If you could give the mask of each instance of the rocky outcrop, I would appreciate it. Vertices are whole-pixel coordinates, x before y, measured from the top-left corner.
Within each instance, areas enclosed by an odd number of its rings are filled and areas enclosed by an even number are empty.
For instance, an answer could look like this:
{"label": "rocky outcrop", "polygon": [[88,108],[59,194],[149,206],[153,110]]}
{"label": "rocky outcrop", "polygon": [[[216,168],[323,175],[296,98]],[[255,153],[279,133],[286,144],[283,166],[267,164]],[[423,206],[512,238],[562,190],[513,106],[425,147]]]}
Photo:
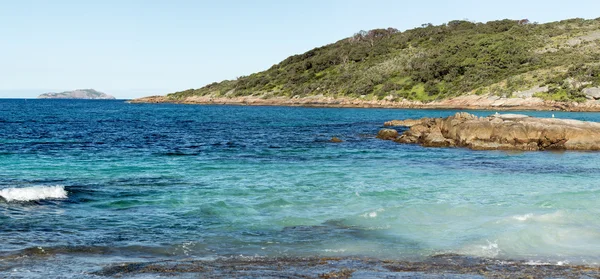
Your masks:
{"label": "rocky outcrop", "polygon": [[39,99],[115,99],[115,97],[92,89],[77,89],[79,90],[68,91],[57,93],[45,93],[38,96]]}
{"label": "rocky outcrop", "polygon": [[393,140],[397,138],[398,138],[399,134],[397,130],[391,129],[383,129],[378,132],[377,138],[385,140]]}
{"label": "rocky outcrop", "polygon": [[155,95],[157,96],[151,96],[129,100],[128,103],[150,103],[148,104],[155,103],[177,103],[179,102],[172,101],[163,96]]}
{"label": "rocky outcrop", "polygon": [[586,98],[590,99],[591,100],[596,100],[600,99],[600,88],[598,87],[589,87],[591,88],[586,88],[582,90],[582,93],[585,94]]}
{"label": "rocky outcrop", "polygon": [[549,89],[548,86],[545,86],[541,87],[538,86],[534,87],[524,91],[518,91],[513,93],[514,96],[518,98],[533,98],[534,94],[539,93],[543,93],[548,92]]}
{"label": "rocky outcrop", "polygon": [[401,135],[394,138],[387,128],[379,131],[387,137],[377,137],[382,139],[393,140],[399,143],[414,143],[429,147],[464,147],[476,150],[522,150],[526,151],[549,150],[600,150],[600,123],[582,121],[567,119],[545,118],[537,118],[516,114],[497,114],[486,117],[478,117],[468,113],[462,112],[446,118],[422,118],[420,123],[413,125]]}
{"label": "rocky outcrop", "polygon": [[414,125],[422,123],[420,119],[407,119],[405,120],[392,120],[384,123],[384,126],[388,127],[389,126],[401,126],[410,127]]}

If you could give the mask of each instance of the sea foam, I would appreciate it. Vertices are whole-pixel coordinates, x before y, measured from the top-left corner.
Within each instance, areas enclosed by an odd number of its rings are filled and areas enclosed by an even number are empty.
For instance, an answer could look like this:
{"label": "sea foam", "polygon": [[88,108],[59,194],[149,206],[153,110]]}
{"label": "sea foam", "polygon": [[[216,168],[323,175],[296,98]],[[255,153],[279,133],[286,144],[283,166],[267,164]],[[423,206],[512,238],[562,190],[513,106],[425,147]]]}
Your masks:
{"label": "sea foam", "polygon": [[565,217],[562,211],[556,211],[556,212],[544,214],[534,214],[530,213],[522,215],[518,215],[512,216],[512,219],[522,222],[529,221],[533,221],[543,223],[555,223],[566,222]]}
{"label": "sea foam", "polygon": [[16,201],[32,201],[48,199],[62,199],[67,198],[68,193],[62,185],[58,185],[56,186],[37,186],[18,188],[12,188],[0,189],[0,197],[4,198],[7,202]]}

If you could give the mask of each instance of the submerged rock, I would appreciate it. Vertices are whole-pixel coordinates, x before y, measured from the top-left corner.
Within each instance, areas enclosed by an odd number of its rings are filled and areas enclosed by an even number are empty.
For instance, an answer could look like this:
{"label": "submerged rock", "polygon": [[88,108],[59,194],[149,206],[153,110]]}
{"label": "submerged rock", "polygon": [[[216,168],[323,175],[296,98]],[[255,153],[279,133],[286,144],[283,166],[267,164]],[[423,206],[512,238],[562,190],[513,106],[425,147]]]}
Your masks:
{"label": "submerged rock", "polygon": [[480,258],[449,254],[430,256],[421,261],[393,260],[386,260],[356,257],[306,257],[302,258],[288,257],[224,257],[213,260],[173,260],[119,263],[106,266],[100,270],[92,272],[93,275],[107,277],[148,277],[152,275],[159,276],[195,278],[462,278],[466,279],[483,278],[598,278],[600,274],[600,268],[594,266],[542,263],[533,263],[529,261],[521,261]]}
{"label": "submerged rock", "polygon": [[332,137],[330,140],[330,142],[335,143],[340,143],[344,141],[337,137]]}
{"label": "submerged rock", "polygon": [[465,112],[461,112],[446,118],[424,118],[401,135],[396,136],[388,129],[384,129],[378,134],[378,138],[395,141],[399,143],[414,143],[429,147],[464,147],[476,150],[522,150],[526,151],[547,150],[600,150],[600,123],[582,121],[566,119],[548,118],[537,118],[515,114],[497,114],[487,117],[479,117]]}

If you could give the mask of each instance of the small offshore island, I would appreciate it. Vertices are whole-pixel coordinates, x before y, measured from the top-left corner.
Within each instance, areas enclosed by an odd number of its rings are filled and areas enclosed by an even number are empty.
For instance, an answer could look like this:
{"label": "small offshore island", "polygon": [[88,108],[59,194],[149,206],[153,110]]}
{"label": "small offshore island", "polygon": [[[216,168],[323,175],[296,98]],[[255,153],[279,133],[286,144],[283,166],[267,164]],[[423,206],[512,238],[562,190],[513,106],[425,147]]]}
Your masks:
{"label": "small offshore island", "polygon": [[384,108],[525,110],[600,111],[600,19],[572,19],[542,24],[533,23],[526,19],[516,20],[506,19],[484,23],[456,20],[440,25],[424,24],[420,27],[402,32],[393,28],[361,31],[352,36],[328,45],[315,48],[303,54],[293,55],[264,71],[230,80],[215,82],[198,89],[191,89],[162,96],[152,96],[131,100],[130,103],[163,103],[278,106]]}
{"label": "small offshore island", "polygon": [[114,100],[115,98],[114,96],[101,92],[97,91],[93,89],[76,89],[78,90],[59,92],[61,93],[46,93],[42,94],[37,97],[39,99],[81,99],[102,100]]}

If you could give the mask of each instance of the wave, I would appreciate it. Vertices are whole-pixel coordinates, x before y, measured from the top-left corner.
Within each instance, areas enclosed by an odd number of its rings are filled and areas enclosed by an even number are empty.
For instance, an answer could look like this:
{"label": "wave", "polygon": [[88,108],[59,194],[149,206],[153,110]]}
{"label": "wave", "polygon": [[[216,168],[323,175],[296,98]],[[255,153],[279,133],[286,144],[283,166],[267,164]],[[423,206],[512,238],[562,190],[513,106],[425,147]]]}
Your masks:
{"label": "wave", "polygon": [[59,185],[55,186],[37,186],[18,188],[12,188],[0,189],[0,196],[8,202],[15,201],[34,201],[48,199],[63,199],[67,198],[68,193],[63,186]]}
{"label": "wave", "polygon": [[486,258],[495,258],[499,256],[502,252],[500,248],[497,240],[493,241],[486,240],[487,244],[481,244],[481,243],[469,245],[463,248],[458,250],[458,254],[470,255],[471,256]]}
{"label": "wave", "polygon": [[563,223],[569,221],[567,217],[565,220],[565,216],[562,211],[556,211],[556,212],[544,214],[536,214],[530,213],[522,215],[517,215],[511,216],[512,219],[521,222],[528,222],[551,223]]}

